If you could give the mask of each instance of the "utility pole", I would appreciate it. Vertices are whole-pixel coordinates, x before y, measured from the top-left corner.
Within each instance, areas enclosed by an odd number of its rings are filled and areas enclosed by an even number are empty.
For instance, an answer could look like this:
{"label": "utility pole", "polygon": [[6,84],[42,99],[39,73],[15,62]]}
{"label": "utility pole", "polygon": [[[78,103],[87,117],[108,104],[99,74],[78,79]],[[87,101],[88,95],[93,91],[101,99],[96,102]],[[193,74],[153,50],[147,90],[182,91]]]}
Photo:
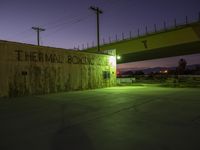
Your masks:
{"label": "utility pole", "polygon": [[41,31],[45,31],[45,29],[38,27],[33,27],[31,28],[37,32],[37,43],[39,47],[40,45],[40,33]]}
{"label": "utility pole", "polygon": [[99,38],[100,40],[99,26],[99,14],[102,14],[103,13],[102,10],[101,10],[97,7],[90,6],[90,9],[94,11],[95,11],[97,18],[97,49],[99,53],[100,51],[100,43]]}

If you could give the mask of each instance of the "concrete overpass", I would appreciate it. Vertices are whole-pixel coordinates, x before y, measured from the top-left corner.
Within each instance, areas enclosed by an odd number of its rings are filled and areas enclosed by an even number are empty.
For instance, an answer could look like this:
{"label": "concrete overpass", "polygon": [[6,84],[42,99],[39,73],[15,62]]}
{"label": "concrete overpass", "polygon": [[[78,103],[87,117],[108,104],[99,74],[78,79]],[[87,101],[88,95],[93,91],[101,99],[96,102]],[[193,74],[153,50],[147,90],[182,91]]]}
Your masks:
{"label": "concrete overpass", "polygon": [[[190,54],[200,53],[200,22],[184,25],[179,26],[175,28],[161,31],[134,38],[124,40],[108,44],[102,45],[101,46],[101,51],[109,50],[112,49],[116,49],[117,53],[117,55],[121,55],[121,60],[118,60],[118,63],[124,63],[137,61],[153,59],[160,58],[175,56],[185,55]],[[85,51],[92,52],[96,52],[98,48],[94,47],[91,47],[93,48],[89,48]]]}

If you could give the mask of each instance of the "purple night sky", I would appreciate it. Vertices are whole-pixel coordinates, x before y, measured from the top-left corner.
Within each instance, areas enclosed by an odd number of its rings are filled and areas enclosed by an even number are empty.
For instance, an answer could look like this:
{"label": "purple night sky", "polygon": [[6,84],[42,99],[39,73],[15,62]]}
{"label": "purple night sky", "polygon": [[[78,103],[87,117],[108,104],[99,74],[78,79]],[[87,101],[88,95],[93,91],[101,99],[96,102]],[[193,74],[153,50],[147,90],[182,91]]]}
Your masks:
{"label": "purple night sky", "polygon": [[88,9],[91,5],[100,7],[104,12],[100,17],[100,35],[103,40],[108,41],[109,35],[113,40],[117,33],[119,37],[123,33],[128,36],[129,31],[132,31],[136,35],[138,27],[139,29],[144,31],[147,24],[149,30],[153,29],[154,24],[161,28],[163,21],[167,21],[167,26],[173,25],[173,20],[177,17],[177,23],[184,23],[186,14],[189,18],[189,22],[194,21],[198,19],[198,14],[200,11],[200,0],[170,0],[166,1],[156,0],[103,0],[0,0],[0,16],[1,20],[0,27],[0,39],[5,40],[36,44],[36,33],[30,28],[33,26],[39,26],[47,30],[41,33],[41,45],[50,46],[70,49],[78,46],[82,49],[82,45],[88,43],[91,47],[93,40],[96,44],[96,16],[93,11]]}

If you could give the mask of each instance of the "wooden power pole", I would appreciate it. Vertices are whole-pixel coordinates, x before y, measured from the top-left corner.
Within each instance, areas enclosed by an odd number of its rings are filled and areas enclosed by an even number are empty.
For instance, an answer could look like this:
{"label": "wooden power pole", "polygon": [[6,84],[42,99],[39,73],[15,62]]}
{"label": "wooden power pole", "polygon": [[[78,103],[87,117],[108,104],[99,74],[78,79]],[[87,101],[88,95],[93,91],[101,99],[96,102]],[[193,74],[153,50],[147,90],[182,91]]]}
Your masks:
{"label": "wooden power pole", "polygon": [[101,10],[97,7],[95,7],[91,6],[90,9],[94,11],[95,11],[97,18],[97,49],[99,53],[100,51],[100,39],[99,26],[99,14],[102,14],[103,13],[102,10]]}
{"label": "wooden power pole", "polygon": [[38,27],[33,27],[31,28],[37,32],[37,43],[39,47],[40,45],[40,33],[41,31],[45,31],[45,29]]}

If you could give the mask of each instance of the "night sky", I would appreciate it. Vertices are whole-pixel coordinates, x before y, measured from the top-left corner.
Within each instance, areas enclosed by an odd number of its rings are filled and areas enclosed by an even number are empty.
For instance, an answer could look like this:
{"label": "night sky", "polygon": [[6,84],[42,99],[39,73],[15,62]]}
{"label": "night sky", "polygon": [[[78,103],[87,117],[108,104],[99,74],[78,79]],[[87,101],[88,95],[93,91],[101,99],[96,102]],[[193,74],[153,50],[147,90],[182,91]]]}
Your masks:
{"label": "night sky", "polygon": [[120,37],[123,31],[125,35],[131,31],[136,34],[138,27],[144,32],[146,24],[151,31],[155,22],[160,28],[165,20],[169,26],[174,24],[173,23],[174,18],[177,18],[177,23],[183,23],[186,15],[187,15],[190,21],[193,21],[198,18],[198,13],[200,10],[200,0],[170,0],[166,1],[156,0],[83,0],[0,0],[0,19],[1,17],[0,39],[23,42],[34,44],[36,44],[36,33],[30,28],[33,26],[39,26],[47,29],[45,32],[41,33],[42,44],[46,46],[52,46],[66,48],[74,48],[74,46],[82,48],[82,44],[88,44],[92,45],[92,41],[96,41],[96,18],[95,13],[88,9],[90,5],[99,6],[104,12],[101,16],[101,27],[101,39],[104,38],[107,42],[109,36],[114,40],[116,33]]}
{"label": "night sky", "polygon": [[200,11],[200,0],[169,0],[167,1],[157,0],[87,0],[0,0],[0,16],[1,20],[0,27],[0,39],[5,40],[23,42],[32,44],[36,44],[36,33],[30,28],[33,26],[39,26],[47,30],[41,33],[41,45],[50,46],[70,49],[76,47],[82,48],[82,45],[88,43],[91,47],[93,40],[96,45],[96,14],[88,8],[91,6],[97,6],[102,9],[104,13],[100,17],[100,30],[101,42],[103,38],[107,42],[109,37],[114,40],[117,33],[119,38],[123,32],[127,36],[131,30],[133,35],[137,35],[138,27],[143,32],[145,31],[145,27],[147,24],[149,30],[153,30],[153,25],[157,24],[158,28],[162,28],[163,24],[163,20],[167,22],[167,26],[172,26],[174,23],[174,18],[177,18],[177,23],[180,24],[185,22],[185,16],[187,15],[189,19],[189,22],[194,21],[198,19],[198,14]]}

